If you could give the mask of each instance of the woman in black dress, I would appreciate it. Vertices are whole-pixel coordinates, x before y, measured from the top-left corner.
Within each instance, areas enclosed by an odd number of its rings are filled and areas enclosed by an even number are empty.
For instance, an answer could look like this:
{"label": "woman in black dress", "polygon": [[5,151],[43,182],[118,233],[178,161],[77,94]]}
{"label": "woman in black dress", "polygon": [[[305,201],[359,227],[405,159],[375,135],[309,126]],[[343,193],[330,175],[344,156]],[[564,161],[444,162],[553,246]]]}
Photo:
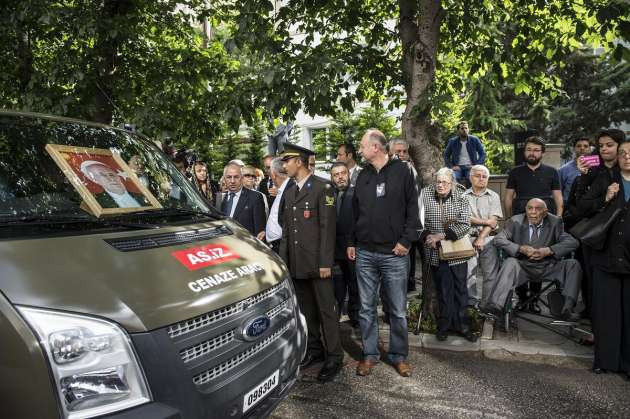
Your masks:
{"label": "woman in black dress", "polygon": [[594,373],[618,372],[630,381],[630,142],[622,142],[618,148],[618,164],[614,171],[611,179],[603,174],[597,178],[584,199],[591,202],[599,200],[599,207],[613,215],[615,208],[621,209],[608,232],[604,246],[602,250],[593,249],[591,256],[593,267],[593,290],[592,313],[593,329],[595,336],[595,353],[593,369]]}

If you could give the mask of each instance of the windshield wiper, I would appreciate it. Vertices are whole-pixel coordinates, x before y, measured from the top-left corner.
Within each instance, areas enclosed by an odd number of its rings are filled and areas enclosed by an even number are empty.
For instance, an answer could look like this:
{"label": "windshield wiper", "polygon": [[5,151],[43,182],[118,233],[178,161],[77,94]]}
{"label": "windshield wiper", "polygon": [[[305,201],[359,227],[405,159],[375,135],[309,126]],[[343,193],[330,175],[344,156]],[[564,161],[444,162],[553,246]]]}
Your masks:
{"label": "windshield wiper", "polygon": [[40,215],[18,216],[4,214],[0,214],[0,226],[31,225],[50,225],[81,224],[90,223],[105,226],[112,226],[139,229],[155,229],[160,227],[153,224],[128,222],[114,219],[97,218],[92,216],[82,215],[75,215],[53,214]]}

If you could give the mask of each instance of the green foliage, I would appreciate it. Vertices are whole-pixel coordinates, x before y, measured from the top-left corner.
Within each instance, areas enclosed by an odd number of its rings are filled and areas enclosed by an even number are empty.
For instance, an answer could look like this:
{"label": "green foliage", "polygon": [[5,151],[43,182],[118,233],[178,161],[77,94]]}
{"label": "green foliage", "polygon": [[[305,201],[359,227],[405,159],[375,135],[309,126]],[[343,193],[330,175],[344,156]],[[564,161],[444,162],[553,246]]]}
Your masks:
{"label": "green foliage", "polygon": [[504,143],[496,140],[486,140],[482,134],[479,136],[484,146],[487,155],[487,159],[485,164],[488,168],[491,174],[507,174],[510,169],[514,167],[514,150],[513,145]]}
{"label": "green foliage", "polygon": [[389,115],[386,109],[379,105],[362,108],[357,114],[351,114],[347,112],[340,112],[333,118],[332,123],[327,129],[318,130],[313,139],[314,149],[319,160],[324,160],[328,162],[333,162],[336,158],[336,153],[339,146],[344,143],[353,143],[358,151],[358,144],[363,134],[368,128],[376,128],[382,131],[388,139],[400,136],[400,132],[396,125],[396,118]]}
{"label": "green foliage", "polygon": [[261,169],[263,166],[262,159],[264,155],[263,151],[266,145],[266,142],[264,138],[266,132],[264,126],[261,122],[257,122],[249,128],[249,140],[247,146],[245,158],[245,163]]}

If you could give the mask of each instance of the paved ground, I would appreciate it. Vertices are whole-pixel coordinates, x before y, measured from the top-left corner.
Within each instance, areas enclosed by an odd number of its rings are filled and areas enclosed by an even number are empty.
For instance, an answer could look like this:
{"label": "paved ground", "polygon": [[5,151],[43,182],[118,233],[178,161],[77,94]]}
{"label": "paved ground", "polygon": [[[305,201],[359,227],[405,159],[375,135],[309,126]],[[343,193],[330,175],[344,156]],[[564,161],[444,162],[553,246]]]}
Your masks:
{"label": "paved ground", "polygon": [[[452,418],[486,417],[493,418],[592,417],[630,418],[630,384],[617,375],[596,375],[589,372],[590,360],[561,357],[547,357],[524,355],[515,361],[512,354],[501,352],[460,352],[414,349],[408,358],[415,369],[412,378],[401,378],[390,365],[380,363],[369,377],[355,376],[356,361],[349,355],[343,372],[333,383],[321,384],[315,380],[317,366],[304,371],[302,378],[285,401],[272,413],[274,418]],[[357,348],[345,347],[352,353],[357,354]]]}
{"label": "paved ground", "polygon": [[[534,418],[589,417],[630,418],[630,383],[613,374],[599,376],[590,372],[592,348],[579,345],[554,333],[519,319],[508,333],[487,323],[481,340],[473,344],[453,335],[444,343],[436,341],[432,334],[409,335],[411,351],[409,360],[414,368],[413,378],[401,378],[392,367],[383,363],[378,365],[369,377],[356,377],[355,370],[360,354],[360,338],[357,331],[342,322],[341,329],[346,356],[344,371],[334,382],[322,385],[315,380],[319,365],[303,371],[302,377],[289,396],[273,413],[272,418],[418,418],[422,417],[453,418],[485,417],[492,418]],[[381,335],[387,342],[388,330],[383,325]]]}

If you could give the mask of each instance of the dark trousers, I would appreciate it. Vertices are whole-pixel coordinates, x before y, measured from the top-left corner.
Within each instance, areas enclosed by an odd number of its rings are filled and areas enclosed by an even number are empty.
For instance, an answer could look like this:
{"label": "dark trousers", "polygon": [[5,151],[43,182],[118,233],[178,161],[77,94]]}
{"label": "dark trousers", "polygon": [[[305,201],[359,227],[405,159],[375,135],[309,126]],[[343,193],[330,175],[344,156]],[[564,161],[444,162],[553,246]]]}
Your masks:
{"label": "dark trousers", "polygon": [[576,258],[580,264],[583,272],[581,287],[582,299],[585,306],[584,313],[587,318],[591,318],[592,303],[593,283],[592,279],[593,273],[593,266],[590,261],[590,252],[587,246],[581,246],[576,253]]}
{"label": "dark trousers", "polygon": [[280,245],[281,241],[280,239],[270,242],[267,243],[276,254],[279,254]]}
{"label": "dark trousers", "polygon": [[343,357],[343,351],[340,340],[338,311],[331,279],[311,278],[313,279],[294,279],[293,281],[300,308],[306,319],[308,330],[308,336],[307,351],[315,356],[326,354],[328,359],[334,361],[341,361]]}
{"label": "dark trousers", "polygon": [[468,331],[470,327],[470,320],[467,313],[468,296],[467,283],[467,263],[462,263],[451,266],[445,261],[440,261],[439,267],[431,266],[434,281],[436,286],[437,296],[439,304],[439,313],[437,323],[438,331],[446,332],[450,329],[464,333]]}
{"label": "dark trousers", "polygon": [[360,308],[358,289],[356,274],[355,263],[346,259],[336,261],[340,269],[340,274],[336,274],[333,276],[334,292],[337,303],[339,314],[341,314],[342,308],[345,302],[346,295],[348,295],[348,315],[351,321],[359,321],[358,313]]}
{"label": "dark trousers", "polygon": [[614,274],[603,271],[596,266],[593,271],[592,325],[595,338],[594,367],[612,371],[630,373],[630,275]]}

